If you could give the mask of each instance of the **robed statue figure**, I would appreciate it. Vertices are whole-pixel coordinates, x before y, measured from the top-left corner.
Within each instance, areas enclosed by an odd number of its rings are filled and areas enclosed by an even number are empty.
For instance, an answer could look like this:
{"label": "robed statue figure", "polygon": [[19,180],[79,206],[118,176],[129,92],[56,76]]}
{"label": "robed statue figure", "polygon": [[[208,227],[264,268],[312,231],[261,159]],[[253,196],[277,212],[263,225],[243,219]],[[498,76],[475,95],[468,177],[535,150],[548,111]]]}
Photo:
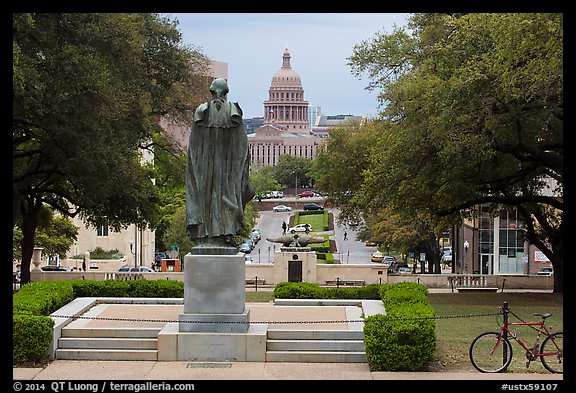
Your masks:
{"label": "robed statue figure", "polygon": [[196,247],[190,252],[200,254],[229,254],[237,252],[233,236],[244,226],[244,206],[256,195],[249,181],[249,161],[248,142],[242,119],[242,111],[238,104],[227,102],[226,97],[229,90],[226,80],[219,77],[213,81],[209,89],[214,99],[199,106],[195,111],[194,120],[189,139],[186,168],[186,230]]}

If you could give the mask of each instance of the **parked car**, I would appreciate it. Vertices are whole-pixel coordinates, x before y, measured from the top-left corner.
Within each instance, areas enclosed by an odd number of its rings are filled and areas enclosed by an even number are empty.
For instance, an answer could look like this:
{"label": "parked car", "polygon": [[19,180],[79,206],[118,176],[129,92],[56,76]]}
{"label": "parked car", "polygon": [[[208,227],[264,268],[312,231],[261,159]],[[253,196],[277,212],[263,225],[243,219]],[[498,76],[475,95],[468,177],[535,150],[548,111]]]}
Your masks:
{"label": "parked car", "polygon": [[411,268],[407,266],[402,266],[404,267],[399,267],[399,268],[396,273],[399,274],[412,274],[412,270]]}
{"label": "parked car", "polygon": [[303,205],[303,210],[323,210],[324,208],[324,207],[315,203],[307,203]]}
{"label": "parked car", "polygon": [[297,232],[309,232],[311,229],[311,225],[306,223],[304,224],[299,224],[293,227],[287,229],[287,232],[293,234],[294,234]]}
{"label": "parked car", "polygon": [[292,208],[288,206],[282,205],[276,205],[278,206],[274,206],[273,209],[274,212],[288,212],[292,210]]}
{"label": "parked car", "polygon": [[243,241],[239,246],[239,250],[240,252],[249,253],[251,252],[253,248],[251,243],[247,241]]}
{"label": "parked car", "polygon": [[52,265],[48,265],[41,267],[41,270],[44,271],[72,271],[72,269],[68,267]]}
{"label": "parked car", "polygon": [[299,193],[298,196],[301,197],[311,197],[315,196],[315,193],[312,191],[306,191]]}
{"label": "parked car", "polygon": [[441,258],[441,262],[444,263],[445,263],[449,266],[451,265],[452,259],[452,251],[451,247],[447,247],[442,250],[443,254]]}
{"label": "parked car", "polygon": [[386,265],[391,265],[396,263],[396,258],[393,256],[391,256],[385,255],[382,261],[383,264]]}
{"label": "parked car", "polygon": [[374,262],[382,262],[384,258],[384,254],[383,253],[379,251],[376,251],[371,254],[371,261]]}
{"label": "parked car", "polygon": [[130,266],[124,265],[117,270],[120,272],[155,272],[150,267],[142,266],[134,267],[136,266]]}
{"label": "parked car", "polygon": [[553,268],[551,267],[545,267],[538,271],[536,274],[539,275],[549,276],[553,274]]}
{"label": "parked car", "polygon": [[256,228],[255,227],[252,231],[250,237],[251,235],[252,240],[256,243],[261,239],[261,234],[260,229]]}
{"label": "parked car", "polygon": [[283,198],[284,196],[283,192],[281,191],[271,191],[265,195],[265,198]]}

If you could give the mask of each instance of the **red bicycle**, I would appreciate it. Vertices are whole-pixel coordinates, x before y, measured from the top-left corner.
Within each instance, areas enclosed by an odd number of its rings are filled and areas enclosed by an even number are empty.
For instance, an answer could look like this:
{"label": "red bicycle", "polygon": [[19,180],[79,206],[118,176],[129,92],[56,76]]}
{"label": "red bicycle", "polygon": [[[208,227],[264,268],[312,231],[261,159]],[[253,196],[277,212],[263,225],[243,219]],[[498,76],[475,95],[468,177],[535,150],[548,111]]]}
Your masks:
{"label": "red bicycle", "polygon": [[[508,316],[510,312],[506,301],[503,306],[499,306],[497,321],[501,328],[499,332],[484,332],[474,339],[470,347],[469,354],[472,364],[478,371],[486,373],[495,373],[505,371],[512,361],[512,350],[511,339],[515,340],[524,350],[527,361],[526,365],[527,369],[532,361],[539,358],[544,367],[552,373],[563,373],[563,332],[550,333],[545,323],[546,318],[551,317],[551,313],[534,313],[543,319],[538,322],[525,322],[515,315],[522,322],[508,322]],[[537,331],[535,343],[531,347],[509,328],[514,326],[528,326]],[[499,323],[499,315],[503,315],[503,324]]]}

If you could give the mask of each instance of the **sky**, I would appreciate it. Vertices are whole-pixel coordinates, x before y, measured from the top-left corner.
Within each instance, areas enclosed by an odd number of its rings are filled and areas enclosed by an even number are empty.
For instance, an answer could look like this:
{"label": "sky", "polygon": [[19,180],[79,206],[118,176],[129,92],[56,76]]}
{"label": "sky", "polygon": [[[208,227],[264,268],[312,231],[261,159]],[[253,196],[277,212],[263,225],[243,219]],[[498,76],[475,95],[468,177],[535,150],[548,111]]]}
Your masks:
{"label": "sky", "polygon": [[352,55],[354,46],[366,40],[371,40],[379,32],[385,34],[392,33],[394,25],[399,27],[406,26],[409,14],[403,13],[172,13],[163,15],[179,21],[178,28],[181,32],[183,43],[199,50],[211,59],[228,64],[229,101],[238,102],[244,113],[243,118],[260,117],[264,115],[264,101],[268,99],[268,92],[273,76],[281,68],[283,51],[287,48],[291,56],[291,67],[300,76],[304,92],[304,99],[311,105],[321,107],[322,115],[333,115],[348,114],[358,116],[376,116],[378,111],[377,91],[367,91],[368,79],[358,80],[351,72],[347,58]]}

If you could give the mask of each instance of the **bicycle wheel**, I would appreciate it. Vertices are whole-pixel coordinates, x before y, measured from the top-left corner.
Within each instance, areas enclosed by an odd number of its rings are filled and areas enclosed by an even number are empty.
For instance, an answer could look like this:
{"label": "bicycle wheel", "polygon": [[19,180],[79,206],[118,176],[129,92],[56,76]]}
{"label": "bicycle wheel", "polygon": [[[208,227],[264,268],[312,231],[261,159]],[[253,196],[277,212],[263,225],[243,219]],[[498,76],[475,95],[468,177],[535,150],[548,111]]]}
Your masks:
{"label": "bicycle wheel", "polygon": [[499,333],[493,332],[488,332],[480,335],[474,339],[470,347],[469,354],[472,365],[480,372],[489,373],[495,373],[505,371],[511,362],[512,358],[512,347],[508,340],[501,339],[498,343]]}
{"label": "bicycle wheel", "polygon": [[540,359],[544,367],[549,371],[553,373],[563,373],[563,332],[557,332],[546,338],[543,342],[540,349]]}

